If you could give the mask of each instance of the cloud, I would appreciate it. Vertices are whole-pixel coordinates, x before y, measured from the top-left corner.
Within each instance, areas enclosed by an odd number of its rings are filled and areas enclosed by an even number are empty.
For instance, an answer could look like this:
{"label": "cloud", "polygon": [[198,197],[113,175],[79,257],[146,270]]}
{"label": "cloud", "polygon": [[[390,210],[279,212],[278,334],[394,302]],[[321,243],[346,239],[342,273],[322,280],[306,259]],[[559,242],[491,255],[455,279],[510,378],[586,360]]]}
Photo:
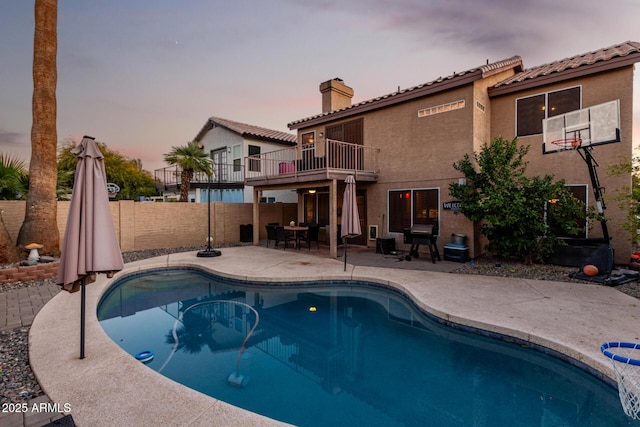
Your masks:
{"label": "cloud", "polygon": [[29,142],[25,134],[20,133],[16,132],[11,132],[0,129],[0,146],[5,145],[15,146],[27,144]]}

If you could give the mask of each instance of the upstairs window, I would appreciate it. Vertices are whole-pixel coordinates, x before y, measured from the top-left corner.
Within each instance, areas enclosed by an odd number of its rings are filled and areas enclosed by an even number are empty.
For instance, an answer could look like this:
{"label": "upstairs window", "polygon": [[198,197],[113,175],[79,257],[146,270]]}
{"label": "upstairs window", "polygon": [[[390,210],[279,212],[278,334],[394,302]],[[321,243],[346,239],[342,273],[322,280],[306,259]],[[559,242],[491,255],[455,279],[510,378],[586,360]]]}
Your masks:
{"label": "upstairs window", "polygon": [[326,128],[326,137],[329,139],[356,144],[363,145],[363,119],[357,119],[352,121],[330,126]]}
{"label": "upstairs window", "polygon": [[524,136],[542,134],[542,123],[543,119],[576,110],[581,109],[581,87],[574,87],[567,89],[545,93],[516,100],[516,132],[519,137]]}
{"label": "upstairs window", "polygon": [[309,132],[301,135],[301,139],[302,145],[311,144],[313,144],[315,141],[315,132]]}
{"label": "upstairs window", "polygon": [[242,169],[242,146],[239,144],[233,146],[232,150],[233,160],[233,171],[236,172],[240,172]]}
{"label": "upstairs window", "polygon": [[[256,172],[260,172],[260,160],[258,159],[249,159],[249,171]],[[251,156],[258,156],[262,153],[261,152],[260,146],[250,145],[248,145],[248,155]]]}

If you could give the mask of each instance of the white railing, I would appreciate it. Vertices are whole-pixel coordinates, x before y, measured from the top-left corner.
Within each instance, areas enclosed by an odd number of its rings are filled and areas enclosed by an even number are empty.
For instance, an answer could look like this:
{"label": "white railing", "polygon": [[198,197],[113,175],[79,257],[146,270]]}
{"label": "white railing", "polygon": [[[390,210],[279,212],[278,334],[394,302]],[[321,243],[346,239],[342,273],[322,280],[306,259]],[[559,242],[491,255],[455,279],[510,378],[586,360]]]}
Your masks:
{"label": "white railing", "polygon": [[378,173],[378,154],[379,150],[361,145],[326,139],[323,143],[299,145],[295,147],[269,152],[247,157],[245,163],[245,178],[250,179],[258,179],[289,175],[293,177],[310,172],[325,170],[342,171],[357,173]]}
{"label": "white railing", "polygon": [[[215,163],[213,166],[213,174],[211,178],[212,183],[244,183],[244,168],[240,165]],[[157,184],[165,189],[169,186],[181,186],[181,174],[182,170],[177,166],[165,167],[167,168],[158,169],[154,171],[155,180]],[[193,183],[208,183],[209,177],[203,173],[195,172],[191,181]]]}

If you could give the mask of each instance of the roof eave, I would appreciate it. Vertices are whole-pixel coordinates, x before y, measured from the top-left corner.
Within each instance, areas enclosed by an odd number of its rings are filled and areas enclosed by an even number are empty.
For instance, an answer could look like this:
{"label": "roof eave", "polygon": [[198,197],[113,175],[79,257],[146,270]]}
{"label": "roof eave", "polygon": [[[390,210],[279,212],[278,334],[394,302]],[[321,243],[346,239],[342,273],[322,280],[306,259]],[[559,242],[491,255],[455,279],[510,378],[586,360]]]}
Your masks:
{"label": "roof eave", "polygon": [[228,126],[224,123],[218,122],[214,117],[210,117],[198,133],[194,139],[195,142],[200,142],[207,132],[208,132],[216,125],[224,128],[231,132],[235,133],[243,138],[248,138],[259,141],[270,142],[278,143],[278,144],[290,146],[295,146],[297,143],[294,141],[287,141],[287,140],[275,137],[271,137],[264,135],[260,135],[249,132],[241,132]]}
{"label": "roof eave", "polygon": [[378,100],[376,101],[366,102],[361,105],[357,105],[306,120],[297,121],[287,124],[290,130],[305,128],[365,113],[371,111],[387,107],[444,91],[449,90],[472,83],[482,77],[482,73],[479,69],[459,77],[454,78],[435,84],[426,85],[423,87]]}
{"label": "roof eave", "polygon": [[636,53],[614,58],[604,61],[600,61],[596,63],[549,74],[501,86],[490,88],[488,91],[489,97],[495,97],[538,87],[572,79],[583,77],[590,75],[630,66],[640,61],[640,53]]}

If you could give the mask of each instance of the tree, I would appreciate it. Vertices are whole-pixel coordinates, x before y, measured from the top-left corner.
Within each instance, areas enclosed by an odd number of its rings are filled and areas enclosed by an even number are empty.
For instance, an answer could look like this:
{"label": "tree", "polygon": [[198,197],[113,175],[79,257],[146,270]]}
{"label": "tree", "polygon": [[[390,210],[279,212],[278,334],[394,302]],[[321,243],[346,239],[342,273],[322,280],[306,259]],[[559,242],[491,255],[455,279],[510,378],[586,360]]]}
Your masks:
{"label": "tree", "polygon": [[200,147],[197,142],[189,142],[186,146],[172,147],[172,151],[165,155],[165,161],[171,165],[177,165],[181,170],[181,181],[180,202],[187,202],[191,181],[195,172],[200,172],[204,173],[208,176],[212,175],[213,169],[212,160]]}
{"label": "tree", "polygon": [[0,153],[0,200],[14,200],[23,198],[27,194],[28,182],[27,168],[24,161],[10,156],[9,155]]}
{"label": "tree", "polygon": [[616,190],[612,200],[617,201],[619,208],[626,212],[626,217],[621,226],[630,233],[631,242],[636,245],[640,240],[640,157],[636,156],[630,161],[623,159],[617,164],[609,166],[607,172],[609,176],[623,176],[631,173],[631,189],[628,185]]}
{"label": "tree", "polygon": [[[5,200],[15,200],[24,196],[26,192],[27,173],[24,161],[0,153],[0,199]],[[9,233],[2,217],[2,210],[0,210],[0,264],[11,264],[20,261],[20,252]]]}
{"label": "tree", "polygon": [[35,0],[35,20],[33,66],[33,84],[32,109],[33,119],[31,133],[31,157],[29,171],[29,185],[24,220],[18,235],[17,246],[23,246],[32,242],[36,242],[44,245],[43,253],[58,256],[60,252],[57,217],[56,179],[57,175],[56,156],[57,139],[56,118],[57,111],[56,98],[57,72],[56,64],[57,46],[57,0]]}
{"label": "tree", "polygon": [[[152,196],[158,194],[155,185],[155,181],[150,173],[140,168],[137,160],[129,159],[123,156],[117,152],[109,149],[106,144],[98,142],[97,144],[104,157],[105,170],[108,182],[115,183],[120,187],[120,191],[115,198],[118,200],[127,200],[135,199],[140,196]],[[58,159],[58,178],[59,180],[58,187],[71,189],[73,185],[73,178],[75,171],[77,160],[75,155],[71,151],[75,146],[74,141],[68,141],[63,142],[59,150]]]}
{"label": "tree", "polygon": [[483,221],[482,233],[488,238],[489,242],[486,249],[500,257],[515,257],[528,263],[543,260],[559,242],[556,233],[576,234],[578,230],[576,220],[586,217],[586,209],[584,204],[576,199],[566,187],[564,181],[554,181],[551,175],[530,178],[525,175],[527,163],[524,159],[529,150],[529,146],[519,146],[515,137],[511,142],[500,137],[481,147],[481,151],[473,154],[473,160],[468,154],[453,165],[454,169],[463,173],[466,179],[466,184],[453,183],[449,185],[450,194],[461,201],[461,213],[472,221]]}

